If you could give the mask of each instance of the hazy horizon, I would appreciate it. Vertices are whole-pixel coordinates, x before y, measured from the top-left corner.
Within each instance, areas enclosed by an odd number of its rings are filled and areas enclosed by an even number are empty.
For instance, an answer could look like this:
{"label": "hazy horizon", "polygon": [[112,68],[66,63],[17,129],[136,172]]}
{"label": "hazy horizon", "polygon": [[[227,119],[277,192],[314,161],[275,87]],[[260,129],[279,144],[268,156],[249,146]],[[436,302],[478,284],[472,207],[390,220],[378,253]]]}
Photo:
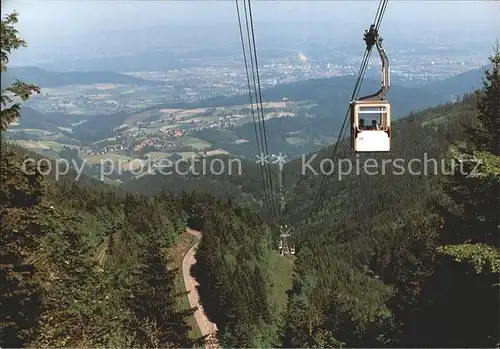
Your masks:
{"label": "hazy horizon", "polygon": [[[14,10],[19,12],[18,30],[28,43],[29,47],[15,52],[11,60],[12,65],[36,65],[40,62],[74,59],[84,59],[101,55],[130,54],[157,49],[173,49],[183,45],[190,45],[197,48],[212,48],[222,44],[238,49],[239,36],[236,24],[235,1],[21,1],[11,0],[2,3],[2,15]],[[417,41],[433,43],[450,41],[465,45],[469,42],[475,45],[480,42],[486,53],[491,48],[500,30],[500,2],[478,1],[389,1],[381,30],[386,41],[393,43],[397,40],[408,42]],[[335,42],[352,40],[353,45],[362,45],[362,34],[372,21],[379,1],[270,1],[252,1],[253,15],[258,45],[272,45],[293,40]],[[265,30],[265,23],[273,25],[276,29]],[[213,26],[213,31],[198,28]],[[172,35],[171,30],[178,30]]]}

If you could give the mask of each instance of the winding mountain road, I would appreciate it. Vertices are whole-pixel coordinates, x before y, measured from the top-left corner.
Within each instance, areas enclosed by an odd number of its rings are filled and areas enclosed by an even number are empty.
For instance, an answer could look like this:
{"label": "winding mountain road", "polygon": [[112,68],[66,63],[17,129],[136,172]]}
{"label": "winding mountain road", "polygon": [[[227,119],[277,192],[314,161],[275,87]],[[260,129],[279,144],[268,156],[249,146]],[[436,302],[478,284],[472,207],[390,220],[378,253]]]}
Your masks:
{"label": "winding mountain road", "polygon": [[201,233],[195,230],[187,229],[188,233],[196,237],[198,241],[185,255],[182,262],[182,270],[186,291],[188,291],[188,297],[191,307],[198,307],[194,315],[199,328],[203,336],[209,335],[208,339],[205,346],[206,349],[212,349],[219,348],[216,338],[217,327],[215,323],[210,322],[204,311],[200,301],[198,292],[196,287],[199,285],[194,277],[190,275],[191,268],[196,262],[195,254],[199,241],[201,238]]}

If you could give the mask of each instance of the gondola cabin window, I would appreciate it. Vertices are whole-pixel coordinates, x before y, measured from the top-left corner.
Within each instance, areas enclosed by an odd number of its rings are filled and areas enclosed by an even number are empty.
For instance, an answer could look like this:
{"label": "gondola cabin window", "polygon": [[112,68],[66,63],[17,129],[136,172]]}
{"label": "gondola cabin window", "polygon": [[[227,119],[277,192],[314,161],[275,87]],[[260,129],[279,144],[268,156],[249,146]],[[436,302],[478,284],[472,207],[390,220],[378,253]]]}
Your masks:
{"label": "gondola cabin window", "polygon": [[384,101],[358,101],[352,105],[352,111],[353,129],[352,131],[354,152],[390,152],[390,144],[391,110],[389,102]]}

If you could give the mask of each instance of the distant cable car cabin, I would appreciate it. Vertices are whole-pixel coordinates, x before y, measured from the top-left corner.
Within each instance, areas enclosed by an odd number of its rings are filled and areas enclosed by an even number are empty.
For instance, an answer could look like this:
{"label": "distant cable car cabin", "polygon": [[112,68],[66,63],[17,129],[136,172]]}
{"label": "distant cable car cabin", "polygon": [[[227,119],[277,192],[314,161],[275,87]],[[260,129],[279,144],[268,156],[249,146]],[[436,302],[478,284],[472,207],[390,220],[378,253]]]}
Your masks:
{"label": "distant cable car cabin", "polygon": [[368,47],[375,45],[382,61],[382,86],[380,90],[374,94],[359,98],[351,102],[350,112],[352,125],[351,132],[352,147],[355,152],[389,152],[391,148],[391,105],[386,99],[386,94],[389,89],[390,85],[389,64],[387,56],[382,45],[382,39],[374,25],[371,25],[370,30],[365,33],[364,39]]}

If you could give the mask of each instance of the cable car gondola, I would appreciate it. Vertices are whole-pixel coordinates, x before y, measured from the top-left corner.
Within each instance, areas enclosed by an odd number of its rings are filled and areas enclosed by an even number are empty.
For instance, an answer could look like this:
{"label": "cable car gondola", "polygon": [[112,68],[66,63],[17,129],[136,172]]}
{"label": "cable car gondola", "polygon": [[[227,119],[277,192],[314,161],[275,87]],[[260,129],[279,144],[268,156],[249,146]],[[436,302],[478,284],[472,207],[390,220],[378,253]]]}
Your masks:
{"label": "cable car gondola", "polygon": [[373,24],[365,34],[364,39],[368,47],[375,45],[382,61],[382,86],[380,90],[374,94],[359,98],[351,102],[350,108],[351,122],[351,135],[352,145],[354,152],[389,152],[391,148],[391,106],[385,97],[390,86],[389,65],[388,59],[382,44],[382,38],[379,36],[378,31]]}

